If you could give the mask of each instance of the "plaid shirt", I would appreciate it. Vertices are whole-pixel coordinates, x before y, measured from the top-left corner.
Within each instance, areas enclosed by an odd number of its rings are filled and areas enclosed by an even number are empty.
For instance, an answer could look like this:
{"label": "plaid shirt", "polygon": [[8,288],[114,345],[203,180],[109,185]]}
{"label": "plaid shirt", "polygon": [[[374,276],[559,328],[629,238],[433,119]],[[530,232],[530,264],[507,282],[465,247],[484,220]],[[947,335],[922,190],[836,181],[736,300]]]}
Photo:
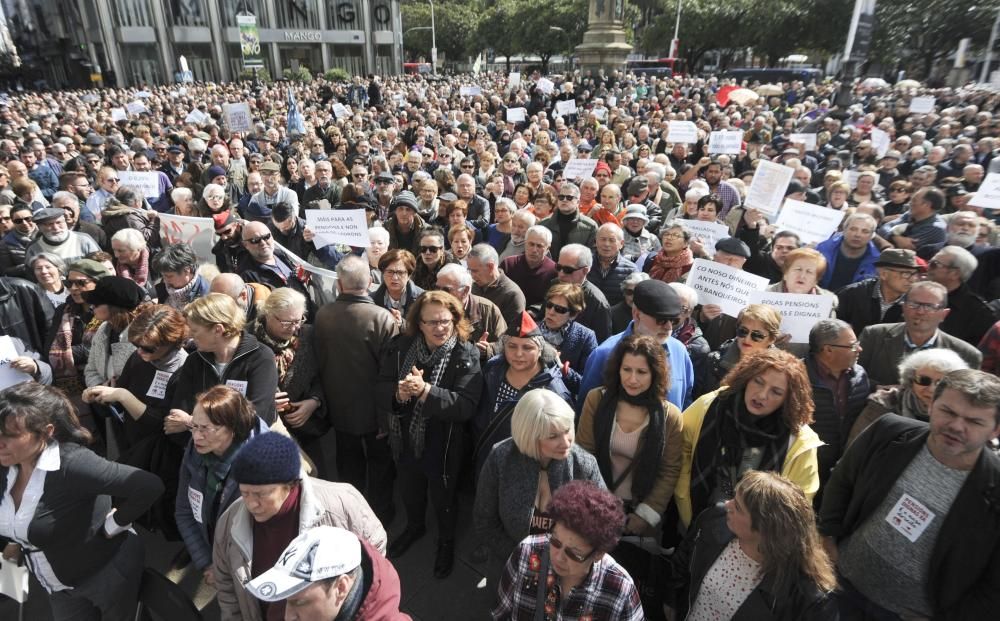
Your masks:
{"label": "plaid shirt", "polygon": [[[564,598],[556,575],[550,565],[547,577],[548,588],[545,606],[545,621],[643,621],[644,617],[638,593],[629,575],[610,555],[605,554],[600,561],[594,563],[587,578]],[[508,560],[498,588],[498,604],[492,611],[493,620],[530,621],[534,619],[539,576],[542,556],[549,543],[549,535],[532,535],[524,539]]]}
{"label": "plaid shirt", "polygon": [[726,216],[732,208],[741,205],[741,199],[739,193],[734,186],[725,181],[720,181],[717,187],[713,193],[717,195],[721,198],[723,204],[722,209],[718,216],[720,219]]}

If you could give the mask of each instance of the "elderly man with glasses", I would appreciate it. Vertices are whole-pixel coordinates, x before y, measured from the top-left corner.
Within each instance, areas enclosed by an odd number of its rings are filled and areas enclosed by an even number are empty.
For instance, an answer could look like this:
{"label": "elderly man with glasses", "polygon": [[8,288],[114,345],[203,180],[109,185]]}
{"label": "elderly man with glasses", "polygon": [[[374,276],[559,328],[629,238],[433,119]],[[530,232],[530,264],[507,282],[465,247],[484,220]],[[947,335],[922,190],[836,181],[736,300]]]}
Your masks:
{"label": "elderly man with glasses", "polygon": [[902,321],[902,306],[905,295],[911,284],[923,278],[925,265],[912,250],[905,250],[892,248],[882,252],[874,264],[876,276],[849,285],[837,291],[838,301],[838,317],[850,324],[856,333],[860,333],[867,326],[880,323],[893,323]]}
{"label": "elderly man with glasses", "polygon": [[552,240],[551,251],[554,256],[558,256],[559,252],[564,245],[575,243],[582,244],[590,248],[595,248],[596,233],[598,226],[595,221],[581,214],[580,209],[580,189],[572,183],[566,182],[559,187],[556,210],[551,216],[542,221],[540,225],[549,229],[552,233]]}
{"label": "elderly man with glasses", "polygon": [[285,287],[291,287],[306,296],[308,303],[308,316],[312,317],[315,311],[308,290],[298,275],[297,267],[282,250],[276,248],[272,232],[263,222],[246,222],[242,229],[242,243],[248,254],[237,267],[237,272],[246,283],[262,283],[274,289]]}
{"label": "elderly man with glasses", "polygon": [[951,311],[941,324],[941,330],[976,347],[998,318],[992,308],[978,295],[967,284],[978,266],[978,261],[969,251],[957,246],[944,246],[929,262],[928,279],[938,283],[946,288]]}

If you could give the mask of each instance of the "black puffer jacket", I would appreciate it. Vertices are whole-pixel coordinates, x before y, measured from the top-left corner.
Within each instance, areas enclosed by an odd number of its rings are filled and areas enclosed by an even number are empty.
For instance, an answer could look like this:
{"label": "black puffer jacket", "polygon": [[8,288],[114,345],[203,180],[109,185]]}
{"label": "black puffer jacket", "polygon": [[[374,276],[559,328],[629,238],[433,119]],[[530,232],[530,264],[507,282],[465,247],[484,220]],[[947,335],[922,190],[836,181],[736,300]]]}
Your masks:
{"label": "black puffer jacket", "polygon": [[6,335],[20,339],[29,350],[41,353],[46,352],[47,334],[53,324],[54,309],[48,298],[38,285],[20,278],[0,277],[0,330]]}

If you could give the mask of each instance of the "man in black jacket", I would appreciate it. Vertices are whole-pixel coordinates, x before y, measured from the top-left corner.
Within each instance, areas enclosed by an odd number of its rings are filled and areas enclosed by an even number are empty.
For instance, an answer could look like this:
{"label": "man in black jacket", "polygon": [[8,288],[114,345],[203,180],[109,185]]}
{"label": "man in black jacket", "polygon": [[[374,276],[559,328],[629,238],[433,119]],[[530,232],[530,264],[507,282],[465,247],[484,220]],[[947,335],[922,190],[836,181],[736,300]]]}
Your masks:
{"label": "man in black jacket", "polygon": [[919,278],[921,267],[913,250],[893,249],[885,249],[874,263],[879,277],[866,279],[849,285],[837,291],[838,300],[837,313],[839,318],[850,323],[856,334],[860,334],[867,326],[882,323],[894,323],[902,321],[902,306],[906,292],[911,284]]}
{"label": "man in black jacket", "polygon": [[1000,605],[1000,458],[985,446],[1000,435],[1000,379],[982,371],[965,369],[948,373],[937,386],[929,409],[930,425],[889,414],[879,419],[847,449],[826,487],[819,517],[819,529],[839,573],[841,618],[993,619]]}
{"label": "man in black jacket", "polygon": [[0,334],[19,338],[30,351],[45,352],[44,346],[47,333],[52,323],[54,312],[52,304],[38,285],[20,278],[0,277]]}

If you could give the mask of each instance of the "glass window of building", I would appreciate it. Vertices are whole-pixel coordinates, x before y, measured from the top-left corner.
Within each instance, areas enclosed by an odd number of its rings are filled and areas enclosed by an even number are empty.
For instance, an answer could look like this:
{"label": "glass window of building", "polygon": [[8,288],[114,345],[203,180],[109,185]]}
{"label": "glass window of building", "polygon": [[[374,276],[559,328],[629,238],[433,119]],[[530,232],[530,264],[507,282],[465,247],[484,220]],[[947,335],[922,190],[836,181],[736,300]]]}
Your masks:
{"label": "glass window of building", "polygon": [[261,0],[220,0],[220,9],[222,21],[225,27],[237,28],[236,14],[247,13],[257,16],[257,22],[258,28],[262,28],[267,27],[267,23],[266,14],[263,9]]}
{"label": "glass window of building", "polygon": [[118,0],[115,2],[110,3],[113,11],[115,25],[121,27],[154,27],[154,19],[150,0]]}
{"label": "glass window of building", "polygon": [[362,6],[361,0],[325,0],[326,16],[327,23],[326,26],[328,30],[364,30]]}
{"label": "glass window of building", "polygon": [[167,15],[171,25],[182,27],[209,27],[208,7],[203,3],[195,0],[174,0],[167,3],[168,12]]}
{"label": "glass window of building", "polygon": [[278,0],[275,4],[277,28],[282,29],[288,28],[299,29],[319,29],[318,9],[315,0]]}

